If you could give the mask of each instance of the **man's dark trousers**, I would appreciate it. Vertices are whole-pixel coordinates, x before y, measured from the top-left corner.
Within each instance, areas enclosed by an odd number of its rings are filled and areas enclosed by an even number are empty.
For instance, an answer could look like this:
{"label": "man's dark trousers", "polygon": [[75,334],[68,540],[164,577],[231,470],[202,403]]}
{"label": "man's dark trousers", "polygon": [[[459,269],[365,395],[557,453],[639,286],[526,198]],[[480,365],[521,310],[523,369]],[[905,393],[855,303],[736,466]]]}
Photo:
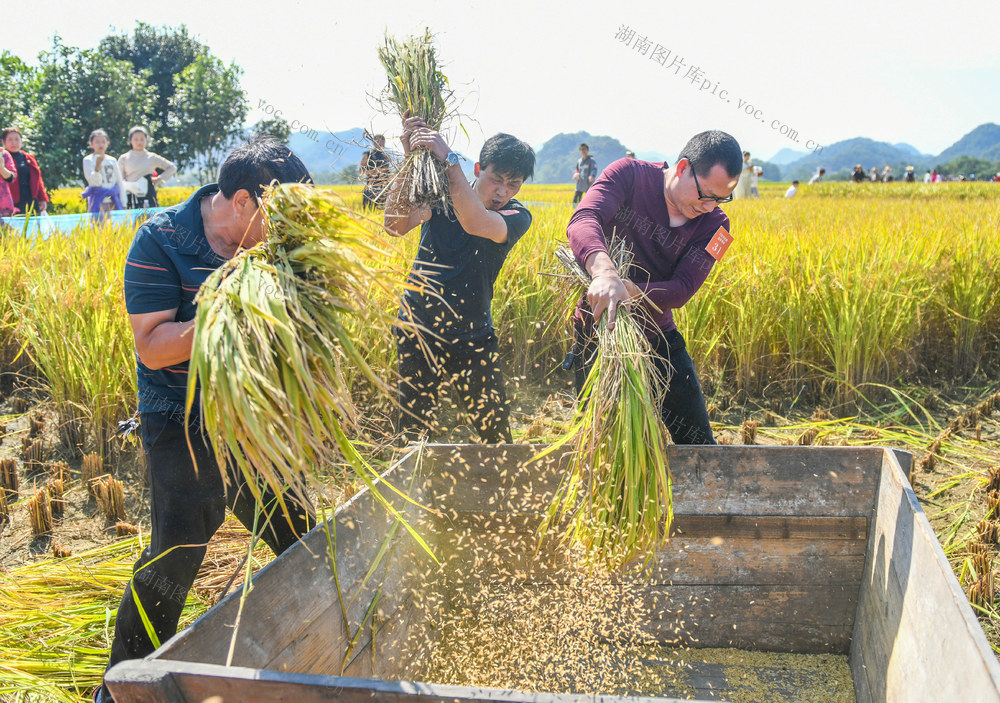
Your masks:
{"label": "man's dark trousers", "polygon": [[[675,329],[660,334],[651,340],[655,365],[662,378],[669,380],[669,386],[661,404],[661,416],[675,444],[716,444],[711,428],[702,389],[691,358],[686,349],[685,341],[680,332]],[[581,325],[575,324],[575,340],[574,349],[579,351],[574,362],[576,393],[580,394],[593,362],[597,348],[596,338],[588,336]]]}
{"label": "man's dark trousers", "polygon": [[[231,471],[228,489],[224,488],[217,462],[195,420],[191,425],[190,435],[197,471],[186,438],[182,419],[167,413],[142,413],[141,432],[150,484],[151,522],[150,542],[133,568],[133,577],[123,596],[118,612],[108,668],[123,660],[145,657],[155,649],[147,634],[136,604],[137,596],[161,644],[174,635],[189,590],[206,553],[206,545],[223,522],[227,505],[248,530],[252,531],[257,503],[242,477]],[[293,545],[312,525],[311,509],[304,509],[289,492],[284,495],[293,521],[291,525],[277,504],[275,494],[265,487],[263,494],[270,519],[261,511],[258,518],[258,534],[277,555]]]}

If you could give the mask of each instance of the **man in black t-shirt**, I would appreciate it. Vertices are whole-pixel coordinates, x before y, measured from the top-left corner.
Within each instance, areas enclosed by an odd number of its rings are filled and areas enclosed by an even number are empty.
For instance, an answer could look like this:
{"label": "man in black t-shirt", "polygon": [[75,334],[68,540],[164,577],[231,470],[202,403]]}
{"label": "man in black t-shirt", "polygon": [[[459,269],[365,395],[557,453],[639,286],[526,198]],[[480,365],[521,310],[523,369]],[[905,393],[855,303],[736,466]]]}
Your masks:
{"label": "man in black t-shirt", "polygon": [[474,170],[477,178],[472,185],[466,180],[457,156],[438,133],[428,128],[420,118],[406,118],[401,139],[405,155],[415,148],[426,148],[438,159],[447,163],[452,207],[445,211],[424,207],[408,210],[399,200],[399,179],[391,186],[385,210],[385,228],[394,236],[403,236],[420,225],[420,242],[410,280],[424,290],[406,292],[401,303],[400,318],[419,324],[423,332],[396,331],[399,374],[400,428],[408,439],[417,439],[425,429],[433,429],[438,397],[445,386],[454,384],[481,440],[491,443],[510,442],[509,411],[490,310],[494,284],[509,252],[530,227],[531,214],[514,198],[526,179],[533,175],[535,156],[530,146],[508,134],[497,134],[485,142]]}

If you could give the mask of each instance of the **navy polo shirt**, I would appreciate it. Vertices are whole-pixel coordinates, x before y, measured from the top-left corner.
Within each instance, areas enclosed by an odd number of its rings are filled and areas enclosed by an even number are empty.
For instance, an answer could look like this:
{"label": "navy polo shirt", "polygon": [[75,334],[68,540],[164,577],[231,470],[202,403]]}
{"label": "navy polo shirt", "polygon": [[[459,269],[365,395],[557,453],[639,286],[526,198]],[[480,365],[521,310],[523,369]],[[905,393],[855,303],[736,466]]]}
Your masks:
{"label": "navy polo shirt", "polygon": [[[149,218],[136,232],[125,262],[124,287],[126,307],[129,314],[142,314],[176,309],[174,321],[183,322],[194,319],[196,308],[194,299],[201,285],[211,273],[226,261],[211,248],[205,235],[201,211],[201,199],[219,191],[217,183],[200,187],[186,202],[162,211]],[[183,413],[188,380],[188,361],[154,371],[145,366],[136,354],[140,412]]]}

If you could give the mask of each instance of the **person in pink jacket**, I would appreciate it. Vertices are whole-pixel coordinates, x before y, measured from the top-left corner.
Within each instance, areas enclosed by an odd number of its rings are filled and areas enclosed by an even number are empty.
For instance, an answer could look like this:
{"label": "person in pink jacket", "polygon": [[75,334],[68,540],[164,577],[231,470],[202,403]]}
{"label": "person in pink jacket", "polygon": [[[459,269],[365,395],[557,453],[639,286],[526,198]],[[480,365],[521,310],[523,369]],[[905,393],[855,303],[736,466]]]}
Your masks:
{"label": "person in pink jacket", "polygon": [[14,213],[15,208],[9,187],[9,183],[14,180],[16,167],[12,156],[7,152],[5,148],[0,147],[0,216],[9,216]]}

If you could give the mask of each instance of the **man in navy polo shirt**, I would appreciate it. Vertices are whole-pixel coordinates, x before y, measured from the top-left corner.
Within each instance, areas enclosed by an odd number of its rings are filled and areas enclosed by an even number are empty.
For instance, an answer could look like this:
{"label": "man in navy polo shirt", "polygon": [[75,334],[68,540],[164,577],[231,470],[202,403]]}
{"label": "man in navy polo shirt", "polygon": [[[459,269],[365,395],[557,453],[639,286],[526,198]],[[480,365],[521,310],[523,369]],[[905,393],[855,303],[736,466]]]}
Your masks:
{"label": "man in navy polo shirt", "polygon": [[[121,660],[145,657],[155,649],[137,609],[141,605],[161,644],[174,634],[188,593],[204,557],[208,541],[223,522],[227,505],[248,529],[253,528],[256,502],[239,473],[231,471],[229,487],[224,487],[221,473],[196,416],[190,424],[193,458],[185,434],[184,409],[195,314],[194,299],[202,283],[217,268],[240,251],[258,244],[266,235],[260,203],[264,187],[274,182],[312,182],[306,167],[288,148],[272,137],[258,137],[232,151],[220,169],[218,183],[199,188],[189,200],[153,216],[137,230],[125,263],[124,291],[136,348],[141,435],[150,480],[151,524],[150,543],[136,563],[118,611],[108,670]],[[278,511],[260,516],[260,537],[279,555],[310,528],[312,509],[292,499],[292,524]],[[94,701],[113,700],[104,685],[95,691]],[[275,494],[265,490],[265,505],[274,505]],[[200,407],[196,399],[192,413]]]}
{"label": "man in navy polo shirt", "polygon": [[498,134],[487,140],[474,167],[477,180],[470,186],[457,157],[439,133],[428,128],[420,118],[406,118],[401,139],[405,155],[417,147],[425,147],[439,160],[446,163],[453,206],[446,211],[424,207],[407,211],[399,201],[400,178],[391,185],[385,213],[385,227],[390,234],[401,237],[420,225],[420,241],[410,280],[425,290],[405,292],[399,317],[419,324],[427,333],[396,330],[399,371],[400,428],[408,439],[416,439],[426,429],[433,429],[438,396],[448,385],[454,385],[479,437],[487,443],[510,442],[509,411],[490,308],[496,279],[508,254],[531,225],[531,213],[513,197],[532,174],[536,157],[530,146],[508,134]]}

